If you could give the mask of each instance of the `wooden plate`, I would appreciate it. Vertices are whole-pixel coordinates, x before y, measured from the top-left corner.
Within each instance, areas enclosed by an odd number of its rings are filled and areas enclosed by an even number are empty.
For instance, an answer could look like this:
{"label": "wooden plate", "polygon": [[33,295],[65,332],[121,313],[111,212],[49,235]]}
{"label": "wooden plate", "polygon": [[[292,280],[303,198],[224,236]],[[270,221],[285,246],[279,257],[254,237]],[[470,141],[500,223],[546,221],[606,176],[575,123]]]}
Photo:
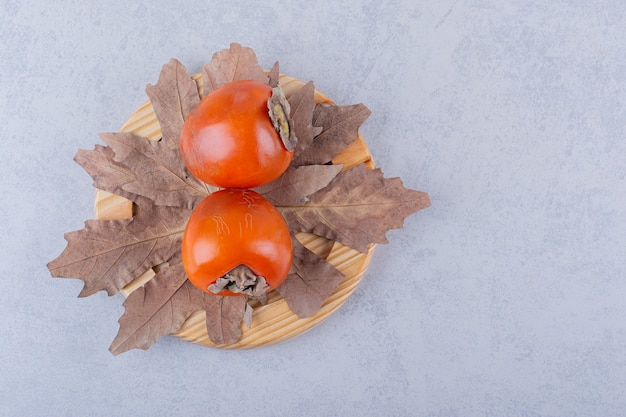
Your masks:
{"label": "wooden plate", "polygon": [[[242,336],[236,344],[217,345],[209,340],[205,324],[205,311],[198,311],[191,315],[174,335],[184,340],[209,347],[228,349],[247,349],[267,346],[291,339],[320,324],[341,306],[353,292],[362,278],[374,253],[375,244],[370,245],[367,253],[362,253],[338,243],[306,233],[297,233],[297,237],[303,244],[342,272],[346,276],[313,317],[300,319],[291,311],[282,297],[276,292],[272,293],[265,305],[254,305],[253,319],[250,329],[242,323]],[[131,132],[151,140],[158,140],[161,136],[161,129],[149,100],[130,116],[120,130],[124,132]],[[132,202],[122,197],[97,189],[95,207],[96,219],[122,219],[132,217],[133,209]],[[369,168],[375,168],[367,144],[359,134],[358,138],[332,160],[334,164],[344,164],[344,170],[365,162]],[[305,83],[281,74],[279,83],[288,97]],[[155,275],[155,270],[150,270],[121,290],[125,297],[134,290],[144,284]],[[335,104],[327,97],[316,90],[315,99],[317,103]],[[202,77],[199,74],[192,76],[202,91]]]}

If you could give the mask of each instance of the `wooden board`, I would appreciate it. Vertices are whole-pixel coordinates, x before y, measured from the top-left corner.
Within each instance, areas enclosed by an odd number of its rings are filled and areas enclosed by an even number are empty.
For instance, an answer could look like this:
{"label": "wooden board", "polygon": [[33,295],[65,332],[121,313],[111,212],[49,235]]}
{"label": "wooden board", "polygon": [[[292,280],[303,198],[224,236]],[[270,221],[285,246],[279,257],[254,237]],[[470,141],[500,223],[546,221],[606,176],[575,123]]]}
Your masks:
{"label": "wooden board", "polygon": [[[236,344],[217,345],[209,340],[205,324],[205,311],[198,311],[189,317],[175,335],[184,340],[209,347],[225,349],[247,349],[267,346],[288,340],[301,334],[323,322],[345,302],[355,289],[365,273],[374,252],[375,245],[370,245],[367,253],[362,253],[338,243],[306,233],[297,233],[297,238],[308,248],[325,259],[346,276],[316,314],[311,318],[300,319],[290,310],[285,301],[277,292],[272,293],[265,305],[254,305],[253,319],[250,329],[242,322],[242,336]],[[161,136],[161,130],[150,101],[146,101],[119,130],[134,133],[152,140],[158,140]],[[101,190],[96,190],[95,210],[97,219],[122,219],[131,217],[133,213],[133,203],[121,197]],[[345,170],[360,163],[366,163],[369,168],[375,167],[364,139],[360,135],[357,139],[333,159],[333,163],[343,164]],[[303,85],[302,81],[281,74],[279,82],[287,97]],[[149,270],[122,290],[123,295],[127,296],[154,276],[155,270]],[[316,91],[315,102],[333,104],[331,100],[323,94]],[[200,92],[202,88],[202,79],[200,75],[193,75]]]}

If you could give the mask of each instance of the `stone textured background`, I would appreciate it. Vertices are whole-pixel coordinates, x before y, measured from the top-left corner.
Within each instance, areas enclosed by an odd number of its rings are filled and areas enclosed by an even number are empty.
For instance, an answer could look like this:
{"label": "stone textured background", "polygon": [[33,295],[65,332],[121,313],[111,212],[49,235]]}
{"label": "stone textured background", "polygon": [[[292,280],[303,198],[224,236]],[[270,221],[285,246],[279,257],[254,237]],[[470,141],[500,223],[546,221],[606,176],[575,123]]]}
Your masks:
{"label": "stone textured background", "polygon": [[[624,416],[626,405],[626,5],[623,1],[532,0],[252,1],[151,2],[62,0],[57,2],[0,0],[0,215],[3,237],[0,242],[0,415],[169,416]],[[390,244],[380,246],[365,279],[343,308],[322,325],[291,342],[260,350],[233,352],[211,350],[166,337],[149,349],[113,357],[107,349],[118,329],[117,319],[123,312],[121,296],[78,299],[80,280],[51,280],[45,265],[64,249],[63,233],[80,228],[93,214],[92,180],[71,159],[78,148],[92,149],[100,132],[116,130],[145,99],[144,86],[156,82],[161,66],[175,56],[193,72],[233,40],[254,48],[265,68],[278,59],[284,72],[309,81],[341,104],[366,103],[373,113],[362,129],[376,161],[388,177],[400,176],[407,186],[429,192],[433,206],[408,218],[403,230],[389,232]]]}

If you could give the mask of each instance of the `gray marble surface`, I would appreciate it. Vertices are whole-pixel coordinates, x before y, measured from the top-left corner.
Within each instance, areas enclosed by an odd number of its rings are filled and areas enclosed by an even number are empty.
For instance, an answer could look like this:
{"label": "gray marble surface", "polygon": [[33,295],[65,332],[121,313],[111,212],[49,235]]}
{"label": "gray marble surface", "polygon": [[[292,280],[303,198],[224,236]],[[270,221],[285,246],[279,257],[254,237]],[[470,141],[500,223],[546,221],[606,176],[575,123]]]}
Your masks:
{"label": "gray marble surface", "polygon": [[[0,248],[0,416],[582,416],[621,416],[626,412],[626,28],[626,4],[622,1],[531,0],[353,1],[233,1],[172,2],[0,0],[0,216],[3,232]],[[92,181],[72,159],[77,148],[92,149],[100,132],[116,130],[145,99],[145,84],[156,82],[161,66],[175,56],[193,72],[233,40],[254,48],[265,67],[280,59],[284,72],[315,84],[340,104],[366,103],[373,113],[362,129],[376,161],[388,177],[400,176],[407,186],[429,192],[433,206],[408,218],[402,230],[389,232],[390,244],[379,246],[367,275],[349,301],[323,325],[287,343],[252,351],[220,351],[199,347],[167,336],[147,351],[132,351],[115,357],[106,350],[117,332],[123,298],[102,293],[79,300],[80,281],[51,279],[45,265],[65,248],[64,232],[81,228],[84,220],[93,217]]]}

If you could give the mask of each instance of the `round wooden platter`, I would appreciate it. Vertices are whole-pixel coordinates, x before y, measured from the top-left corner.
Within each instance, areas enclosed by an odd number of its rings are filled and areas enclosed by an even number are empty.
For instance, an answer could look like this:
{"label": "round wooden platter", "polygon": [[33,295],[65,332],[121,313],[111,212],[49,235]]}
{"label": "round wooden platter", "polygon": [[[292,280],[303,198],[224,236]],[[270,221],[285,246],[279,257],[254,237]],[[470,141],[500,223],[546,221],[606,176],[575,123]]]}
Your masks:
{"label": "round wooden platter", "polygon": [[[271,345],[288,340],[301,334],[323,322],[343,304],[356,288],[366,271],[375,249],[375,244],[370,245],[367,253],[362,253],[338,243],[307,233],[297,233],[295,237],[307,247],[343,273],[345,277],[315,315],[309,318],[299,318],[289,308],[285,300],[275,291],[271,293],[265,305],[257,304],[253,305],[253,316],[250,328],[242,323],[242,335],[237,343],[225,345],[212,343],[208,336],[205,323],[205,311],[199,311],[192,314],[174,335],[184,340],[209,347],[225,349],[248,349]],[[161,136],[161,129],[149,100],[134,112],[120,130],[124,132],[131,132],[151,140],[159,140]],[[132,202],[122,197],[100,190],[96,190],[95,217],[103,220],[132,218],[133,208]],[[334,164],[344,164],[344,170],[364,162],[370,169],[375,167],[366,143],[359,133],[358,138],[332,160]],[[288,97],[305,83],[285,75],[281,75],[278,82]],[[152,268],[125,287],[121,292],[126,296],[152,278],[156,272]],[[316,90],[314,100],[318,103],[334,104],[330,99]],[[193,76],[201,92],[202,80],[200,73]]]}

